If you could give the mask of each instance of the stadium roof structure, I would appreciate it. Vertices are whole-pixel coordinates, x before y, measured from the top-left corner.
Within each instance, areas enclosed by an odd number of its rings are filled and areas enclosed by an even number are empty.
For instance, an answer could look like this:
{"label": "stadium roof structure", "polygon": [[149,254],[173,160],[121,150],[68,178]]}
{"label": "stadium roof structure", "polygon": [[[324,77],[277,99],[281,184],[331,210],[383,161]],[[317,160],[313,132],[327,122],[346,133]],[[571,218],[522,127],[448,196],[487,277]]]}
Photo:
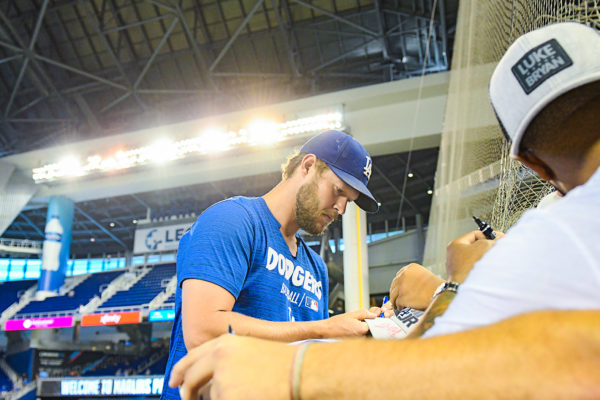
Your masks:
{"label": "stadium roof structure", "polygon": [[[0,157],[63,144],[107,136],[355,87],[413,77],[448,70],[459,0],[235,0],[211,1],[167,0],[19,0],[0,3]],[[77,202],[72,247],[72,254],[97,254],[100,247],[107,253],[130,249],[136,220],[144,219],[149,208],[154,215],[199,212],[212,202],[234,194],[258,195],[276,183],[278,174],[265,174],[248,178],[232,179],[152,192]],[[376,157],[375,165],[386,174],[374,170],[371,185],[375,194],[385,205],[381,213],[369,218],[379,231],[386,221],[390,229],[400,224],[399,215],[410,218],[419,213],[427,218],[438,150],[427,149],[408,154],[392,154]],[[33,207],[23,210],[2,236],[41,241],[46,209]],[[409,163],[415,178],[405,181],[406,170],[400,167]]]}

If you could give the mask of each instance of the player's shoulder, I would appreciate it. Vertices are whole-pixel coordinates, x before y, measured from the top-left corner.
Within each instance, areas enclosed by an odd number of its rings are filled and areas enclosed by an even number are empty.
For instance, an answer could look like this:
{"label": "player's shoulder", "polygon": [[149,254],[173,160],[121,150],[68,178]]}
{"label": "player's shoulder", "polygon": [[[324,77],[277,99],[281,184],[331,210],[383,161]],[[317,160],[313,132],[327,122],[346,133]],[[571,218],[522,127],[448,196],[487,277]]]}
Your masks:
{"label": "player's shoulder", "polygon": [[208,218],[216,216],[230,218],[234,217],[238,218],[251,216],[257,213],[259,198],[253,197],[236,196],[218,202],[206,209],[200,216],[200,218]]}

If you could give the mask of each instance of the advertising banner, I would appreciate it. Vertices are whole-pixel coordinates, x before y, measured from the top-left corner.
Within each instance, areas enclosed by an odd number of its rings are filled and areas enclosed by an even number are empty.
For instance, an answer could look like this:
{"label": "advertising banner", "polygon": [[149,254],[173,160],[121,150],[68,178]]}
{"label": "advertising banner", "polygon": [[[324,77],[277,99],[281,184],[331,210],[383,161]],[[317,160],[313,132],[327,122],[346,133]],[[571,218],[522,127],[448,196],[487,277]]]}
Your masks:
{"label": "advertising banner", "polygon": [[191,223],[182,224],[156,227],[150,228],[138,229],[135,231],[134,242],[134,254],[152,253],[177,250],[179,241],[188,228],[193,224]]}
{"label": "advertising banner", "polygon": [[134,324],[141,322],[141,311],[131,311],[129,312],[119,312],[95,314],[91,314],[83,315],[81,321],[81,326],[106,326],[111,325]]}
{"label": "advertising banner", "polygon": [[65,278],[71,241],[71,237],[74,209],[74,201],[63,196],[55,196],[50,199],[48,206],[42,254],[42,262],[40,276],[38,280],[38,291],[43,292],[57,292],[64,282]]}
{"label": "advertising banner", "polygon": [[158,310],[150,311],[148,318],[149,322],[170,321],[174,320],[175,316],[175,310],[173,309],[169,309],[165,310]]}
{"label": "advertising banner", "polygon": [[47,329],[52,328],[58,328],[73,327],[73,316],[63,316],[61,317],[31,318],[23,319],[7,320],[4,327],[5,331],[22,330]]}

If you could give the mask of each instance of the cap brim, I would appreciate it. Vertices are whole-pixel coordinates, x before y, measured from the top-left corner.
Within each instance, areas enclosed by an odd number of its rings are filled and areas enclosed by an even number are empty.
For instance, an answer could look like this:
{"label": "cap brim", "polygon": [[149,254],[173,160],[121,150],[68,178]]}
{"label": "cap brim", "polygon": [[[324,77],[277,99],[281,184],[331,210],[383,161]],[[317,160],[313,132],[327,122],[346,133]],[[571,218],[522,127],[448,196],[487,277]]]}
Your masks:
{"label": "cap brim", "polygon": [[359,196],[355,203],[362,209],[367,212],[371,213],[378,212],[379,204],[371,193],[363,183],[350,174],[347,173],[340,169],[335,167],[328,164],[331,170],[345,183],[359,192]]}

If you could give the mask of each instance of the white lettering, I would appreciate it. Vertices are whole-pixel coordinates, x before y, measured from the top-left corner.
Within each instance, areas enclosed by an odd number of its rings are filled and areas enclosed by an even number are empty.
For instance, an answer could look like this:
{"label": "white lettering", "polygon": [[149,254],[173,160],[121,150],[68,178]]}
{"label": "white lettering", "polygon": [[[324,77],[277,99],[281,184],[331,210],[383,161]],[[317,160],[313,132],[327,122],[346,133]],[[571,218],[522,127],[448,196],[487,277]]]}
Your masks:
{"label": "white lettering", "polygon": [[61,395],[65,396],[82,395],[99,395],[99,380],[95,379],[90,380],[84,380],[62,381],[61,384]]}
{"label": "white lettering", "polygon": [[292,275],[294,271],[294,265],[292,261],[288,259],[285,259],[285,279],[288,280],[289,280]]}
{"label": "white lettering", "polygon": [[[294,263],[283,255],[278,253],[273,249],[270,246],[267,251],[267,262],[265,266],[267,270],[272,271],[277,267],[277,272],[286,280],[290,282],[294,286],[301,287],[317,296],[320,300],[322,297],[322,290],[323,286],[321,281],[317,281],[313,275],[309,271],[298,265],[294,267]],[[281,293],[286,295],[293,303],[297,303],[299,293],[295,292],[291,292],[284,284],[281,289]]]}
{"label": "white lettering", "polygon": [[296,267],[292,276],[292,280],[291,283],[295,286],[301,286],[304,280],[304,269],[300,266],[296,266]]}
{"label": "white lettering", "polygon": [[283,255],[279,254],[278,261],[278,270],[279,274],[283,276],[285,272],[285,263],[286,259]]}
{"label": "white lettering", "polygon": [[303,287],[304,289],[312,292],[312,284],[314,280],[311,273],[308,271],[306,271],[305,274],[305,278]]}
{"label": "white lettering", "polygon": [[112,379],[103,379],[101,382],[101,394],[104,395],[112,395],[112,391],[113,383]]}
{"label": "white lettering", "polygon": [[105,314],[100,318],[100,322],[104,325],[108,324],[106,323],[111,323],[118,324],[121,318],[121,315],[117,314]]}
{"label": "white lettering", "polygon": [[277,260],[278,256],[276,251],[269,247],[268,249],[267,262],[266,269],[271,270],[275,269],[275,268],[277,264]]}

